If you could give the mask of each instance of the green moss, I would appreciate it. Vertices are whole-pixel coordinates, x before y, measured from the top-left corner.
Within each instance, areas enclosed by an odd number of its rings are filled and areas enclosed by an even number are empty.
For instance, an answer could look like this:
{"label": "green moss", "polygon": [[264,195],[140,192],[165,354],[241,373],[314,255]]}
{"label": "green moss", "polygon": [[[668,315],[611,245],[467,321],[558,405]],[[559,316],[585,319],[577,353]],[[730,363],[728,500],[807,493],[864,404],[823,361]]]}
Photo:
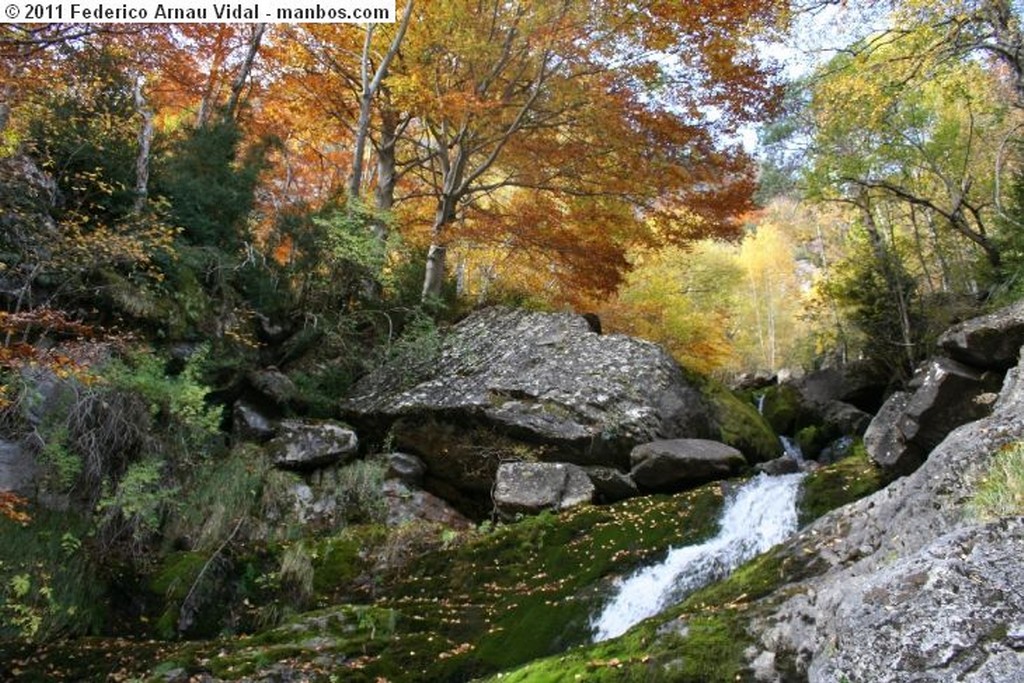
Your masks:
{"label": "green moss", "polygon": [[811,419],[803,405],[801,396],[798,390],[789,385],[782,384],[769,387],[760,392],[763,396],[763,406],[762,411],[765,419],[778,434],[794,434],[809,423]]}
{"label": "green moss", "polygon": [[[340,606],[306,615],[250,639],[224,641],[196,650],[171,653],[174,661],[198,661],[217,648],[217,675],[229,679],[250,675],[284,659],[307,673],[344,655],[346,662],[358,661],[358,671],[344,668],[345,680],[460,681],[506,669],[575,646],[589,638],[589,619],[605,598],[611,579],[661,557],[669,546],[700,542],[716,532],[723,496],[717,483],[678,496],[641,498],[606,507],[584,507],[558,515],[548,513],[472,535],[453,547],[426,553],[395,574],[381,577],[374,607]],[[321,541],[314,548],[314,583],[330,594],[335,580],[346,584],[360,567],[360,552],[367,548],[351,536]],[[308,680],[322,680],[311,673]]]}
{"label": "green moss", "polygon": [[741,451],[751,464],[767,461],[782,455],[782,450],[776,433],[765,419],[758,412],[753,403],[741,400],[724,386],[707,379],[700,388],[713,407],[716,419],[720,427],[720,439],[725,443]]}
{"label": "green moss", "polygon": [[805,524],[836,508],[864,497],[882,488],[888,482],[883,473],[869,458],[861,440],[854,444],[849,456],[832,465],[817,470],[808,475],[803,484],[801,498],[799,502],[799,517],[801,524]]}

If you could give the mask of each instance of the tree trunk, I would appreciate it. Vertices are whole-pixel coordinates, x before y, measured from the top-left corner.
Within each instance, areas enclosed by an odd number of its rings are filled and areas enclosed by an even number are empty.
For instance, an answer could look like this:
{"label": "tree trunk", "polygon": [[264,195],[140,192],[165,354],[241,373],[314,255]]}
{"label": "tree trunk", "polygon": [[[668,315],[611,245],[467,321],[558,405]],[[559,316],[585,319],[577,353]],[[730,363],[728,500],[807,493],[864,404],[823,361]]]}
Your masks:
{"label": "tree trunk", "polygon": [[259,23],[254,26],[252,35],[249,40],[247,53],[242,65],[232,85],[230,97],[224,112],[224,119],[229,121],[235,118],[237,108],[241,100],[241,94],[245,87],[251,73],[260,44],[267,27],[267,23]]}
{"label": "tree trunk", "polygon": [[136,108],[142,119],[138,135],[138,154],[136,160],[135,200],[133,206],[133,213],[141,213],[145,207],[148,200],[148,186],[150,165],[151,145],[154,133],[154,114],[146,101],[143,89],[145,82],[145,77],[140,74],[136,79],[134,94]]}
{"label": "tree trunk", "polygon": [[389,71],[390,64],[398,52],[410,21],[414,2],[409,0],[398,28],[387,51],[372,78],[370,76],[370,50],[374,28],[372,24],[367,26],[361,59],[361,80],[360,109],[354,143],[352,169],[348,189],[349,200],[358,199],[361,188],[366,144],[369,134],[373,101]]}

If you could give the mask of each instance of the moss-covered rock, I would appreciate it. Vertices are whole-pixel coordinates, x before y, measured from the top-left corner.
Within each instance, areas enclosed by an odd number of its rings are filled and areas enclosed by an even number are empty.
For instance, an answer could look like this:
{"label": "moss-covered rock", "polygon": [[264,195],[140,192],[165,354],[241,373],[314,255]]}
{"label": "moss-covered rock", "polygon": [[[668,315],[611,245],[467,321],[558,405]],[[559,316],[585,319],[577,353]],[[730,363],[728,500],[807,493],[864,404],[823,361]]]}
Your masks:
{"label": "moss-covered rock", "polygon": [[869,458],[862,441],[858,440],[853,445],[850,455],[834,464],[817,470],[809,474],[804,481],[802,494],[799,503],[799,518],[801,524],[806,524],[829,511],[873,493],[883,487],[888,481],[882,470]]}
{"label": "moss-covered rock", "polygon": [[778,434],[791,435],[796,434],[798,430],[816,421],[814,417],[804,404],[801,394],[795,387],[785,384],[771,386],[758,392],[763,416],[768,423]]}
{"label": "moss-covered rock", "polygon": [[701,387],[704,395],[712,405],[716,421],[719,427],[721,441],[741,451],[751,464],[768,461],[782,455],[782,449],[776,433],[771,426],[758,412],[754,404],[740,399],[724,386],[711,380],[705,380]]}

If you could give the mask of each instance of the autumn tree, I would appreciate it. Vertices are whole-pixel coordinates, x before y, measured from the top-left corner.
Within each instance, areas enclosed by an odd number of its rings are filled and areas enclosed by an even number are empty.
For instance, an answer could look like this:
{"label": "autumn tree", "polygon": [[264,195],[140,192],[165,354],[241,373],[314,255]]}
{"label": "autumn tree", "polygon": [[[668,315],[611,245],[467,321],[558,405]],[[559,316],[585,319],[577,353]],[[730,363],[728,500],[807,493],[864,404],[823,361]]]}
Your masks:
{"label": "autumn tree", "polygon": [[[417,179],[429,189],[433,202],[424,297],[436,295],[444,278],[446,253],[457,231],[471,230],[477,213],[493,212],[515,189],[558,205],[586,203],[591,216],[597,208],[622,215],[621,205],[661,222],[660,239],[682,238],[723,228],[727,214],[741,207],[752,185],[737,150],[719,146],[720,134],[734,130],[739,121],[755,118],[770,100],[766,73],[746,49],[751,24],[772,19],[775,3],[738,3],[709,14],[699,9],[646,1],[623,9],[619,3],[470,3],[453,0],[433,3],[407,38],[406,69],[394,79],[393,89],[403,94],[405,106],[419,112],[422,128],[415,130],[422,159]],[[632,232],[643,234],[643,223],[635,223]]]}

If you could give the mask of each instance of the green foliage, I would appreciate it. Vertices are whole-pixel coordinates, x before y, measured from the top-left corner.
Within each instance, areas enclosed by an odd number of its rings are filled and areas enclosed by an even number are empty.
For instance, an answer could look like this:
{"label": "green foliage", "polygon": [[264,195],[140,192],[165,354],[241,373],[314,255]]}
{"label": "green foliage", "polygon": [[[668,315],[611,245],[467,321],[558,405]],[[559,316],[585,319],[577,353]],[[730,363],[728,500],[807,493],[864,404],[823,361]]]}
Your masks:
{"label": "green foliage", "polygon": [[978,483],[970,504],[970,510],[976,516],[984,520],[1024,515],[1024,442],[1018,442],[1003,448],[993,456],[987,473]]}
{"label": "green foliage", "polygon": [[98,631],[104,616],[104,593],[106,589],[82,540],[87,531],[87,523],[72,514],[34,510],[31,525],[21,525],[0,516],[0,640],[13,639],[39,642]]}
{"label": "green foliage", "polygon": [[173,222],[184,229],[183,237],[190,245],[214,247],[228,254],[237,253],[246,237],[245,226],[253,207],[256,183],[264,165],[265,145],[256,145],[241,155],[241,132],[236,123],[223,119],[204,127],[187,131],[180,137],[165,144],[166,152],[157,159],[153,171],[153,194],[163,195],[170,201],[170,216]]}
{"label": "green foliage", "polygon": [[103,376],[113,388],[136,393],[146,400],[151,414],[170,429],[170,439],[178,441],[187,452],[183,456],[202,456],[219,430],[222,414],[221,408],[207,404],[206,399],[209,388],[202,383],[201,374],[209,352],[208,346],[195,351],[179,375],[171,376],[165,373],[166,361],[151,353],[141,353],[124,360],[114,360],[103,369]]}

